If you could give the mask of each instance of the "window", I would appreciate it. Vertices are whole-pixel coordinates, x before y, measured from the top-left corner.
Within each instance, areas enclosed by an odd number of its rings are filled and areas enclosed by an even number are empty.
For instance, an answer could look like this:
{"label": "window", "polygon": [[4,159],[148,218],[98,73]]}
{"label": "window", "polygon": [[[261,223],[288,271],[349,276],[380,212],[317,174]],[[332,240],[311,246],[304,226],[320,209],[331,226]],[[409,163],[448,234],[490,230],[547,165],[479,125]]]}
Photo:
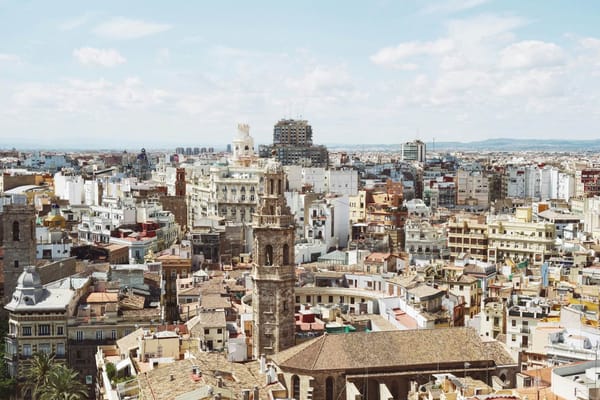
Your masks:
{"label": "window", "polygon": [[40,343],[42,344],[38,344],[38,351],[46,354],[50,354],[51,352],[51,345],[48,343]]}
{"label": "window", "polygon": [[334,302],[333,297],[334,296],[328,296],[328,303],[332,303]]}
{"label": "window", "polygon": [[217,329],[217,334],[222,334],[222,329],[220,328]]}
{"label": "window", "polygon": [[14,221],[12,225],[12,231],[13,241],[18,241],[20,240],[20,236],[19,223],[18,221]]}
{"label": "window", "polygon": [[516,320],[513,319],[511,322],[511,326],[514,327],[516,327]]}
{"label": "window", "polygon": [[30,336],[32,335],[32,331],[31,326],[23,326],[22,329],[22,335],[25,336]]}
{"label": "window", "polygon": [[49,336],[50,334],[50,325],[48,324],[42,324],[44,325],[39,325],[38,330],[38,335],[41,336]]}
{"label": "window", "polygon": [[111,329],[111,338],[112,340],[116,340],[117,338],[117,331],[113,329],[112,331]]}
{"label": "window", "polygon": [[298,376],[297,375],[293,375],[292,378],[292,392],[293,396],[291,396],[295,399],[299,399],[300,397],[300,380]]}
{"label": "window", "polygon": [[23,356],[28,357],[30,357],[32,354],[31,345],[29,344],[24,344],[23,347]]}
{"label": "window", "polygon": [[56,329],[56,334],[60,336],[60,335],[64,335],[64,327],[62,326],[58,326]]}
{"label": "window", "polygon": [[80,330],[76,331],[76,339],[77,341],[81,341],[84,340],[84,332]]}
{"label": "window", "polygon": [[334,381],[332,377],[328,377],[326,380],[325,397],[326,400],[334,400]]}
{"label": "window", "polygon": [[206,335],[210,334],[210,329],[206,328],[204,330],[204,334]]}
{"label": "window", "polygon": [[283,265],[289,265],[289,247],[287,243],[283,245]]}
{"label": "window", "polygon": [[271,245],[267,245],[265,249],[265,264],[263,265],[269,266],[273,265],[273,248]]}
{"label": "window", "polygon": [[96,330],[95,334],[96,338],[96,340],[102,340],[103,338],[103,331],[101,330]]}

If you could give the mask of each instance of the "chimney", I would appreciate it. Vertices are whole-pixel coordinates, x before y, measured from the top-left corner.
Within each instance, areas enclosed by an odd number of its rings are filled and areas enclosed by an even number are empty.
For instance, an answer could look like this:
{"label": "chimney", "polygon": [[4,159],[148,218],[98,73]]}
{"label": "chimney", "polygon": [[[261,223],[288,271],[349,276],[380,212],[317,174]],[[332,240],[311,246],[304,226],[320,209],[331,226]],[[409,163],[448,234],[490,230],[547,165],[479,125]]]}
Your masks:
{"label": "chimney", "polygon": [[265,354],[261,354],[260,357],[259,363],[260,367],[260,373],[262,374],[266,372],[266,359]]}

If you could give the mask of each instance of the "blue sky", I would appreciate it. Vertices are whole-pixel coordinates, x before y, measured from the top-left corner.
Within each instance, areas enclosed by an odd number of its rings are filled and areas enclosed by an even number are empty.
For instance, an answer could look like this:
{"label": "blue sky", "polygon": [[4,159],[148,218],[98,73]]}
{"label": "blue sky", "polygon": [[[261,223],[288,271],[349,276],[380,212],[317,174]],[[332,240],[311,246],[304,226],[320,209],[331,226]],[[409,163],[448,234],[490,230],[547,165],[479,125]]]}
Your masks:
{"label": "blue sky", "polygon": [[24,146],[125,148],[224,145],[233,139],[237,122],[248,123],[257,144],[271,142],[273,124],[282,117],[307,119],[312,123],[316,143],[400,143],[410,139],[470,141],[497,137],[598,139],[600,92],[600,4],[595,2],[458,0],[424,1],[232,1],[210,2],[168,1],[85,1],[0,1],[0,147]]}

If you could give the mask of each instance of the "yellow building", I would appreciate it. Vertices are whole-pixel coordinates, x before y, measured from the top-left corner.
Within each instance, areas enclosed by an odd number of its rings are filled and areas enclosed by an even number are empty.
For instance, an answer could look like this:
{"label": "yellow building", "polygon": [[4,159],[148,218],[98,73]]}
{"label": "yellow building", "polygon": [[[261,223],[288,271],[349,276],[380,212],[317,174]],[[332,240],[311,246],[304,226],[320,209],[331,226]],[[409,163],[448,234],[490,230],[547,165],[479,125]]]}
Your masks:
{"label": "yellow building", "polygon": [[531,222],[530,213],[530,210],[517,210],[517,219],[511,220],[497,220],[493,221],[488,224],[488,262],[501,262],[508,258],[514,261],[528,261],[530,265],[540,265],[546,260],[555,255],[554,243],[556,236],[556,229],[554,223],[544,222]]}
{"label": "yellow building", "polygon": [[457,259],[462,254],[468,254],[470,258],[483,261],[487,261],[488,246],[487,227],[484,217],[459,216],[452,221],[448,222],[448,245],[450,252],[451,259]]}

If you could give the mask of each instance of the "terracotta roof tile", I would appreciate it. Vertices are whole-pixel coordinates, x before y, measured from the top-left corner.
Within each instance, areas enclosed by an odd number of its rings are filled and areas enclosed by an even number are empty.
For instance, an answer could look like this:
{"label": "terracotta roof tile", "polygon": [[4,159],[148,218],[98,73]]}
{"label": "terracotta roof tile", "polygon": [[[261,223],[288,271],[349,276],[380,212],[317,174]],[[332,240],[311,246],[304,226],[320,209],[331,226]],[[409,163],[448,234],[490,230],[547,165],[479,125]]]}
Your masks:
{"label": "terracotta roof tile", "polygon": [[361,332],[346,334],[326,334],[306,343],[272,356],[274,362],[281,367],[302,370],[361,370],[365,368],[383,368],[409,366],[437,362],[457,362],[494,360],[498,364],[505,365],[507,360],[513,360],[502,348],[494,347],[495,353],[488,354],[487,349],[475,331],[469,328],[443,328],[437,329],[394,331]]}

